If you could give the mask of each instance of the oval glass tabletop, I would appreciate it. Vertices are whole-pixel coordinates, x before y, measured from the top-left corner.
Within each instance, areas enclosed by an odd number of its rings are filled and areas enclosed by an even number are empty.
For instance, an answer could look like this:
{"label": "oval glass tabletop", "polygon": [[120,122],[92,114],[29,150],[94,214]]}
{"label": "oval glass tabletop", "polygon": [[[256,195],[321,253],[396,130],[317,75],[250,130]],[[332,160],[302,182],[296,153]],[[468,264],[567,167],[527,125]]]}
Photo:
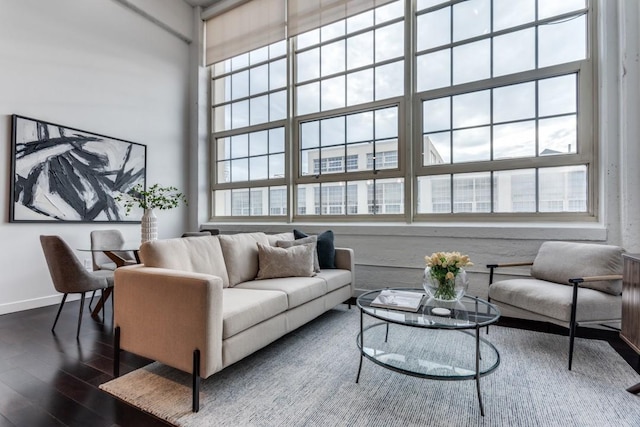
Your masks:
{"label": "oval glass tabletop", "polygon": [[[417,312],[410,312],[398,310],[392,308],[376,307],[370,305],[383,290],[381,289],[367,292],[359,296],[356,301],[357,306],[368,315],[383,321],[417,327],[437,329],[471,329],[489,325],[497,322],[500,316],[500,310],[494,305],[477,297],[465,295],[460,300],[453,302],[444,302],[424,296]],[[392,288],[391,290],[424,294],[424,289]]]}

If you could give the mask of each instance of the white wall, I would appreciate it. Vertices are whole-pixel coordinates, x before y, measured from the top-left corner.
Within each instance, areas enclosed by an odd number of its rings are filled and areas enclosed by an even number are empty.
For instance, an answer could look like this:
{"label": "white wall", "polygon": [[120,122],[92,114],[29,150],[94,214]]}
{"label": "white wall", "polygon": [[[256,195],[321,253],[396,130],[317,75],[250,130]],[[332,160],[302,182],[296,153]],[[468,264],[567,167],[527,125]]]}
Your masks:
{"label": "white wall", "polygon": [[[131,242],[139,241],[139,224],[25,224],[8,222],[11,154],[11,114],[17,114],[147,145],[147,182],[174,185],[187,192],[187,147],[189,135],[189,98],[190,44],[115,0],[18,0],[0,0],[0,139],[4,142],[0,154],[0,197],[4,219],[0,223],[0,314],[56,303],[61,299],[53,289],[38,238],[39,234],[59,234],[74,248],[89,247],[89,232],[94,229],[120,228]],[[158,213],[161,238],[179,236],[186,227],[186,207]],[[187,13],[185,25],[175,26],[183,32],[194,24]],[[80,259],[89,258],[88,253],[77,252]]]}

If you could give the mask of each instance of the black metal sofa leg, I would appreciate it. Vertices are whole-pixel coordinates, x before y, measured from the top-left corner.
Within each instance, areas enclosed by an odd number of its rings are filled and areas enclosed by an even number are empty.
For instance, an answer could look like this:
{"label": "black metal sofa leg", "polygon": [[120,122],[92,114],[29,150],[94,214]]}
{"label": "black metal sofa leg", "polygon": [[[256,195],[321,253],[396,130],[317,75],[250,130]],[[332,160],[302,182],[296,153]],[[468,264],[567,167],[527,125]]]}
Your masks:
{"label": "black metal sofa leg", "polygon": [[193,353],[193,362],[192,385],[193,392],[192,411],[195,412],[199,412],[199,403],[200,383],[201,381],[199,373],[200,373],[200,352],[197,348]]}
{"label": "black metal sofa leg", "polygon": [[113,374],[114,378],[119,377],[120,353],[120,326],[116,326],[114,331],[113,360]]}

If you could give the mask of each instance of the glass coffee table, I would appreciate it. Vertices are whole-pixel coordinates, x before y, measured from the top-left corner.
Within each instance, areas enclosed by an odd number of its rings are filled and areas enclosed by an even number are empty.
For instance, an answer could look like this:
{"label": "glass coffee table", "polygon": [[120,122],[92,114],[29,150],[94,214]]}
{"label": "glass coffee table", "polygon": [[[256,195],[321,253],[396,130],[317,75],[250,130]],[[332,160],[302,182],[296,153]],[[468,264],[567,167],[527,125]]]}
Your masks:
{"label": "glass coffee table", "polygon": [[[364,358],[393,371],[421,378],[452,381],[475,379],[479,405],[482,416],[485,416],[480,388],[480,378],[494,371],[500,363],[500,356],[496,347],[480,334],[480,329],[497,322],[501,314],[496,306],[482,299],[471,296],[463,296],[458,302],[441,302],[425,296],[417,312],[410,312],[370,306],[372,302],[382,290],[376,290],[359,295],[356,303],[360,311],[360,332],[357,337],[357,343],[361,354],[356,383],[359,381]],[[392,290],[415,292],[425,294],[423,289],[396,288]],[[366,322],[365,313],[368,317]]]}

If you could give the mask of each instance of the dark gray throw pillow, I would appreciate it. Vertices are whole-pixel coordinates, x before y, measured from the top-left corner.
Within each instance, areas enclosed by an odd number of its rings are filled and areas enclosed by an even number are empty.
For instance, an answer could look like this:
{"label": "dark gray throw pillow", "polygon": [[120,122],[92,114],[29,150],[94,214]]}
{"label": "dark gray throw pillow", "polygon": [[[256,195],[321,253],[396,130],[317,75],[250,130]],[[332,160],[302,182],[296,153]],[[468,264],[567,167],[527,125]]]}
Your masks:
{"label": "dark gray throw pillow", "polygon": [[[334,235],[331,229],[317,235],[317,243],[316,247],[317,251],[320,269],[335,269],[335,256]],[[293,232],[295,240],[310,237],[305,233],[294,228]]]}

